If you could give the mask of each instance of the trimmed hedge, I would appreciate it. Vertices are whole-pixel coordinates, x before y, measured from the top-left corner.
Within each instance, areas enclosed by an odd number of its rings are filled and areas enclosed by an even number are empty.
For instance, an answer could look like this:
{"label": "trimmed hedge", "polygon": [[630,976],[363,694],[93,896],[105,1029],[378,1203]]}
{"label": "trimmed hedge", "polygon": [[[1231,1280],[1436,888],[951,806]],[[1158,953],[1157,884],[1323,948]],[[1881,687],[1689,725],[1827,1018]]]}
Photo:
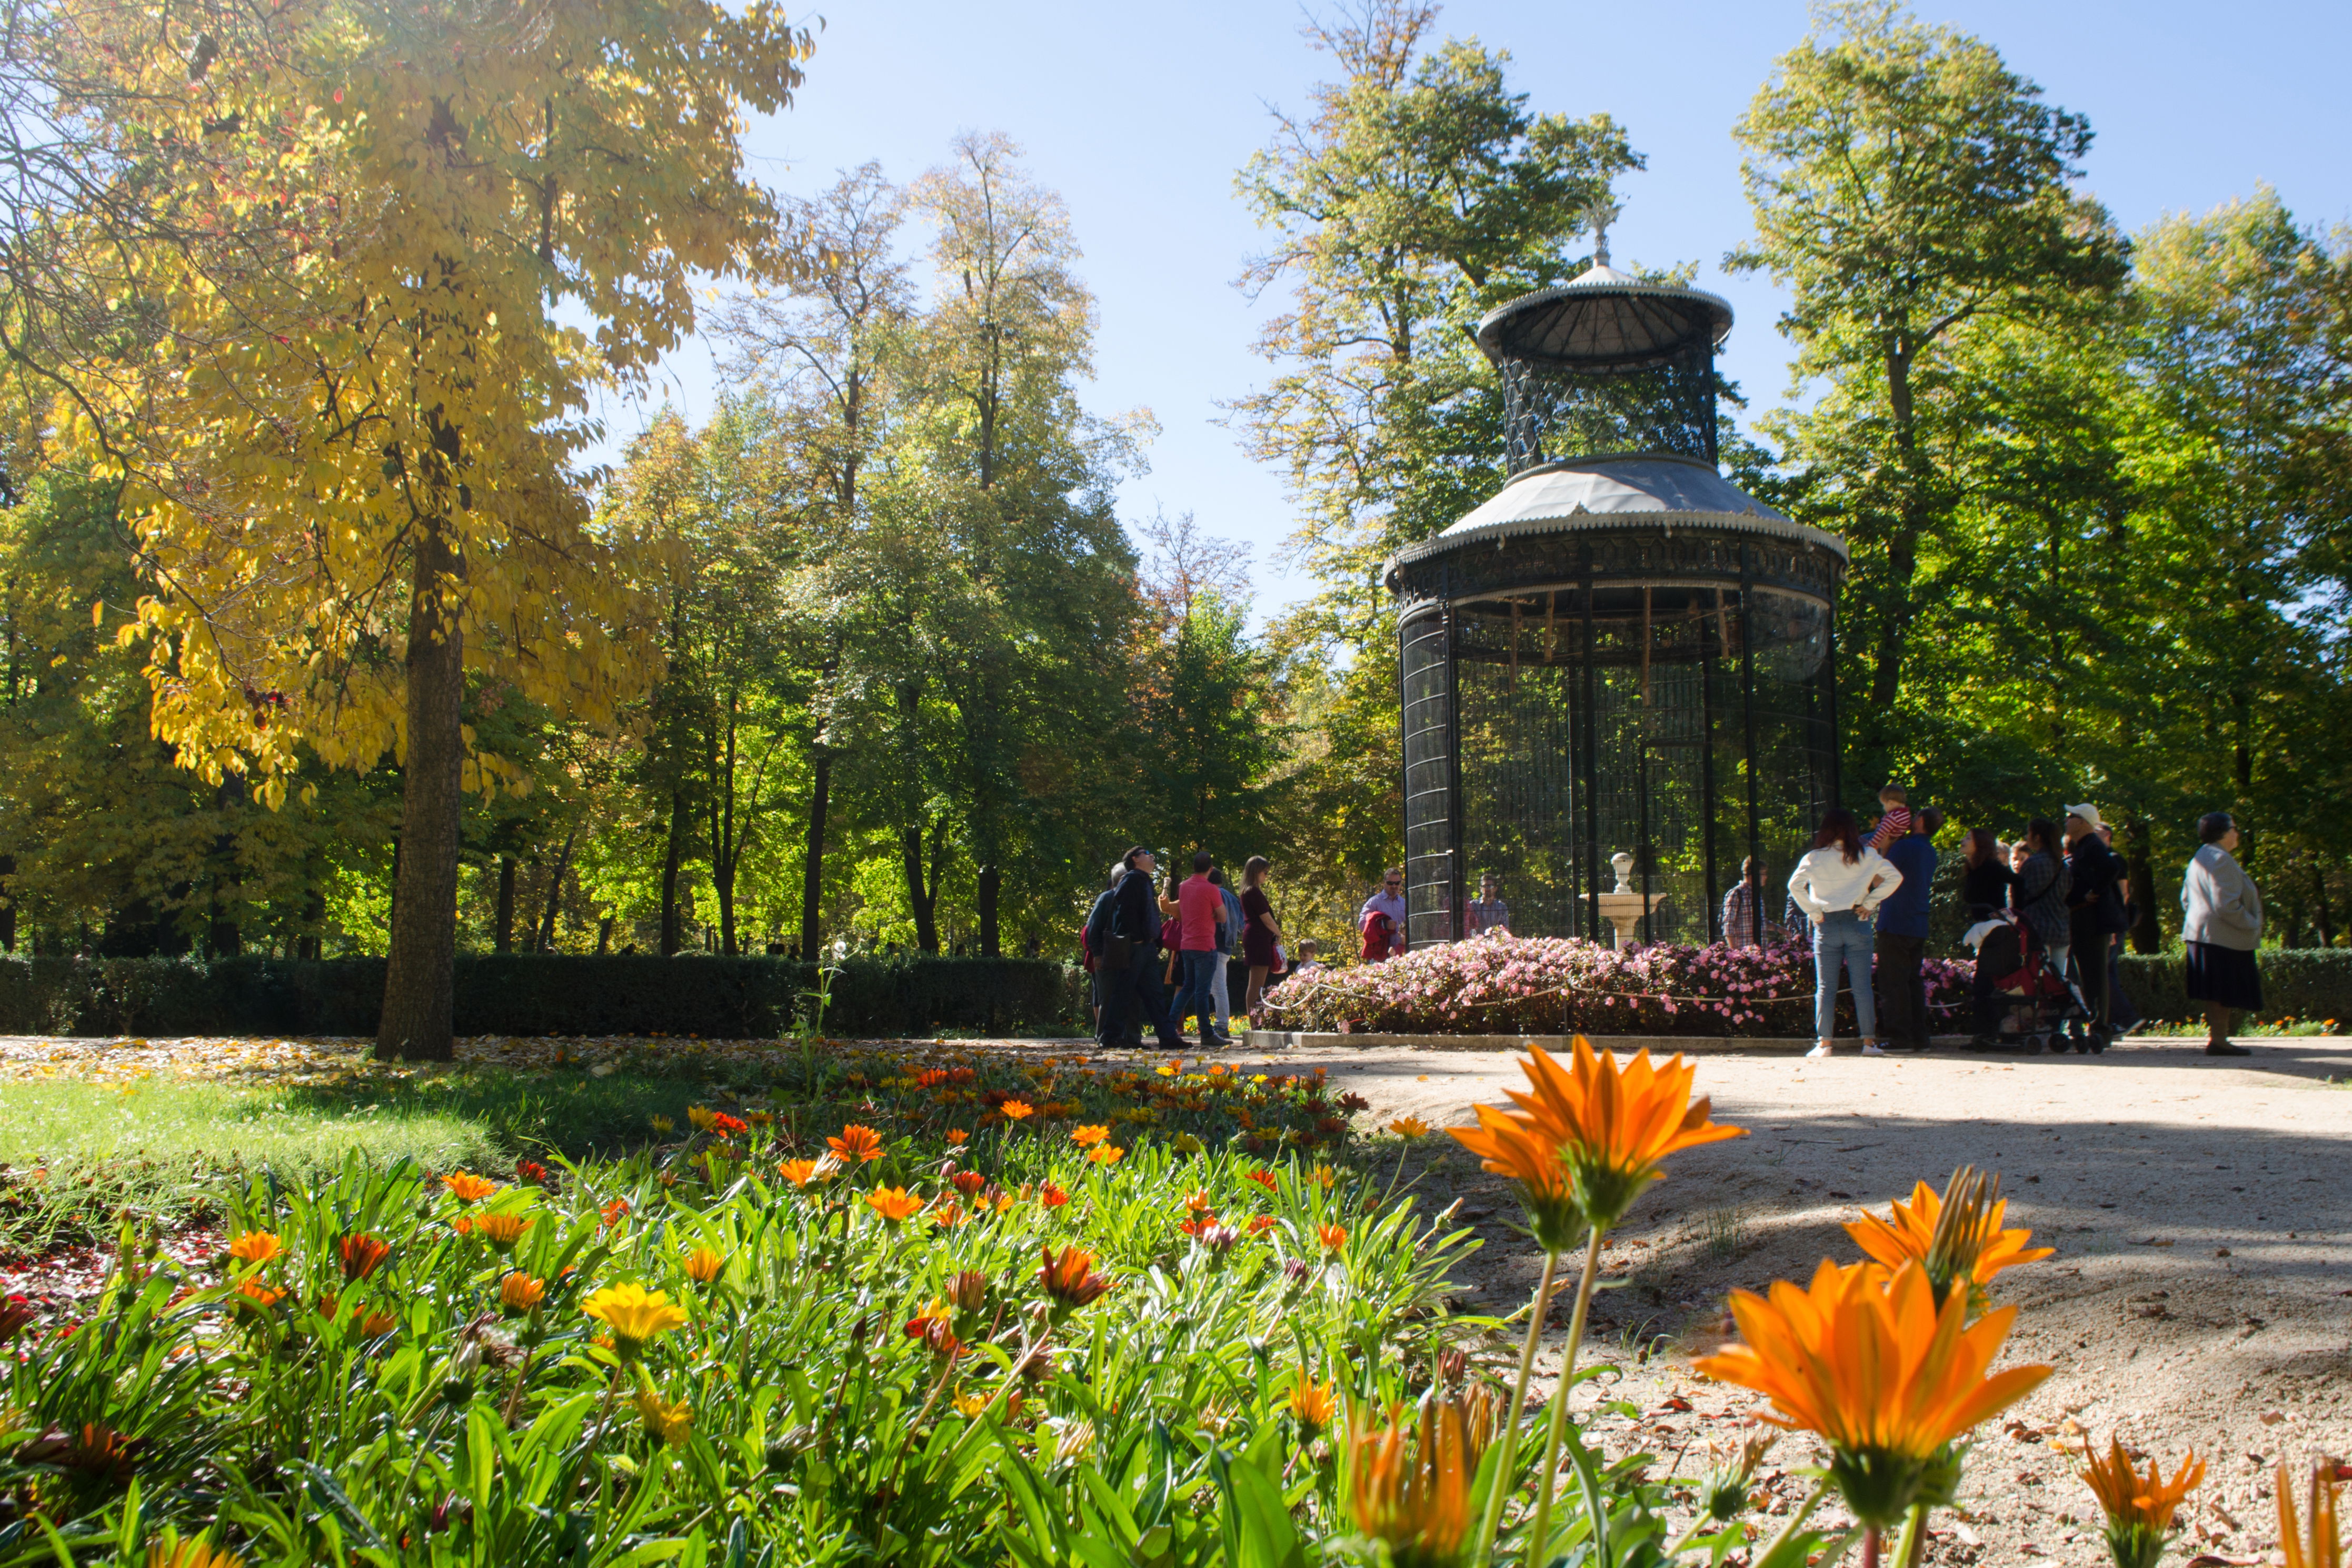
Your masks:
{"label": "trimmed hedge", "polygon": [[[300,961],[238,956],[224,960],[0,958],[0,1033],[68,1035],[262,1034],[373,1036],[380,1015],[385,965],[381,957]],[[817,984],[817,967],[788,958],[460,956],[456,962],[455,1023],[458,1035],[583,1036],[663,1034],[740,1039],[777,1037],[787,1030]],[[1047,960],[908,956],[851,959],[834,980],[824,1031],[839,1037],[904,1038],[947,1029],[1007,1031],[1027,1027],[1076,1027],[1084,977]]]}
{"label": "trimmed hedge", "polygon": [[[2263,947],[2256,955],[2264,1002],[2259,1017],[2265,1021],[2284,1019],[2316,1020],[2352,1020],[2352,949]],[[2118,972],[2124,988],[2147,1019],[2184,1023],[2203,1019],[2203,1004],[2188,1001],[2185,993],[2185,960],[2179,954],[2141,955],[2125,954]]]}

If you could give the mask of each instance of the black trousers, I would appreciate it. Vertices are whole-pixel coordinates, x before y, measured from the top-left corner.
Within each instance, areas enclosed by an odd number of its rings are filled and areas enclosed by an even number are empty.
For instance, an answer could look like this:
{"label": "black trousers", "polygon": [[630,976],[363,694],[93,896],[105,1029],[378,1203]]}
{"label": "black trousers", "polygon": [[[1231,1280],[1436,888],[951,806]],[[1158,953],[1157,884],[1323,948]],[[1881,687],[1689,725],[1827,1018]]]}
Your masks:
{"label": "black trousers", "polygon": [[2101,930],[2095,905],[2070,911],[2071,953],[2074,977],[2091,1015],[2085,1028],[2105,1037],[2111,1032],[2110,956],[2113,941],[2111,935]]}
{"label": "black trousers", "polygon": [[1149,1026],[1162,1048],[1180,1052],[1186,1048],[1181,1037],[1171,1034],[1160,977],[1162,956],[1156,948],[1139,948],[1124,974],[1104,969],[1102,1004],[1096,1039],[1105,1047],[1139,1046],[1144,1027]]}
{"label": "black trousers", "polygon": [[1896,1049],[1927,1050],[1931,1033],[1924,986],[1923,965],[1926,938],[1882,933],[1875,936],[1876,961],[1874,980],[1880,1036]]}

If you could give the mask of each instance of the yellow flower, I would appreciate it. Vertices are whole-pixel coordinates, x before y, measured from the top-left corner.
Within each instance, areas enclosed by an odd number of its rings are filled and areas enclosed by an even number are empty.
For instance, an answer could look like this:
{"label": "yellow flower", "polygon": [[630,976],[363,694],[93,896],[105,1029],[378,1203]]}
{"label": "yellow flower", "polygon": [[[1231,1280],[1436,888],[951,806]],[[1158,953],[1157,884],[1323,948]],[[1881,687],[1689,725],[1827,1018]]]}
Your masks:
{"label": "yellow flower", "polygon": [[958,1396],[953,1404],[959,1413],[968,1418],[976,1418],[983,1413],[990,1404],[990,1396],[981,1393],[973,1392]]}
{"label": "yellow flower", "polygon": [[500,1190],[497,1184],[477,1175],[461,1171],[442,1178],[443,1185],[462,1202],[469,1203],[492,1197]]}
{"label": "yellow flower", "polygon": [[2151,1458],[2146,1477],[2137,1476],[2119,1440],[2112,1439],[2109,1454],[2102,1458],[2084,1438],[2080,1476],[2097,1498],[2106,1517],[2105,1531],[2111,1556],[2119,1568],[2157,1568],[2179,1505],[2202,1480],[2207,1466],[2190,1451],[2168,1482],[2163,1478],[2160,1466]]}
{"label": "yellow flower", "polygon": [[1416,1116],[1407,1116],[1392,1120],[1389,1124],[1389,1130],[1406,1141],[1415,1141],[1427,1135],[1432,1130],[1431,1125]]}
{"label": "yellow flower", "polygon": [[1178,1132],[1171,1141],[1178,1152],[1190,1155],[1205,1153],[1205,1145],[1198,1136],[1189,1132]]}
{"label": "yellow flower", "polygon": [[202,1536],[178,1538],[175,1533],[167,1532],[165,1536],[150,1542],[146,1559],[147,1568],[244,1568],[244,1560],[224,1550],[212,1547]]}
{"label": "yellow flower", "polygon": [[1487,1412],[1476,1395],[1465,1400],[1453,1397],[1423,1403],[1417,1430],[1400,1420],[1401,1408],[1391,1408],[1386,1426],[1356,1435],[1349,1443],[1350,1508],[1359,1532],[1386,1543],[1390,1562],[1399,1568],[1434,1568],[1457,1563],[1473,1522],[1471,1487],[1484,1450]]}
{"label": "yellow flower", "polygon": [[686,1325],[688,1315],[660,1291],[648,1292],[639,1284],[630,1282],[606,1288],[591,1295],[583,1305],[583,1314],[604,1322],[613,1334],[615,1351],[624,1361],[635,1361],[647,1343],[664,1333]]}
{"label": "yellow flower", "polygon": [[1088,1150],[1087,1158],[1099,1166],[1107,1168],[1115,1166],[1122,1160],[1126,1151],[1121,1147],[1106,1144]]}
{"label": "yellow flower", "polygon": [[685,1271],[698,1285],[708,1286],[717,1280],[725,1268],[726,1260],[721,1254],[707,1247],[698,1247],[689,1252],[684,1261]]}
{"label": "yellow flower", "polygon": [[227,1251],[232,1258],[249,1265],[257,1266],[267,1263],[281,1255],[284,1249],[278,1235],[266,1231],[249,1231],[240,1235],[231,1242]]}
{"label": "yellow flower", "polygon": [[673,1446],[683,1444],[690,1435],[692,1424],[692,1406],[688,1401],[664,1402],[655,1388],[648,1385],[640,1388],[635,1396],[635,1403],[648,1433],[658,1443]]}
{"label": "yellow flower", "polygon": [[2345,1568],[2344,1544],[2338,1533],[2336,1489],[2332,1464],[2314,1466],[2308,1479],[2309,1533],[2305,1535],[2294,1500],[2294,1487],[2284,1461],[2278,1465],[2275,1483],[2284,1568]]}
{"label": "yellow flower", "polygon": [[887,1222],[894,1226],[911,1218],[923,1208],[923,1201],[902,1187],[882,1187],[868,1196],[866,1200],[869,1207]]}
{"label": "yellow flower", "polygon": [[1301,1429],[1301,1443],[1308,1441],[1330,1422],[1336,1407],[1336,1393],[1330,1385],[1317,1384],[1303,1366],[1297,1370],[1286,1395],[1285,1405]]}
{"label": "yellow flower", "polygon": [[654,1114],[649,1119],[649,1125],[656,1134],[667,1135],[675,1129],[675,1121],[666,1114]]}
{"label": "yellow flower", "polygon": [[1335,1186],[1338,1178],[1335,1171],[1329,1165],[1318,1162],[1306,1175],[1304,1179],[1316,1186],[1328,1190]]}
{"label": "yellow flower", "polygon": [[696,1104],[688,1106],[686,1113],[689,1123],[696,1130],[707,1133],[713,1128],[714,1113],[703,1105]]}
{"label": "yellow flower", "polygon": [[1939,1301],[1954,1281],[1967,1280],[1981,1305],[1981,1290],[2002,1270],[2053,1256],[2053,1248],[2027,1249],[2032,1230],[2000,1228],[2007,1200],[1998,1198],[1999,1177],[1983,1178],[1970,1166],[1955,1171],[1943,1199],[1921,1182],[1916,1183],[1911,1204],[1892,1203],[1888,1218],[1883,1220],[1866,1211],[1863,1220],[1846,1223],[1845,1229],[1867,1255],[1891,1270],[1914,1258],[1922,1263]]}
{"label": "yellow flower", "polygon": [[1832,1448],[1832,1473],[1856,1519],[1882,1529],[1900,1517],[1920,1495],[1947,1445],[2040,1385],[2053,1369],[2034,1364],[1986,1375],[2016,1315],[2014,1307],[1997,1309],[1969,1325],[1965,1302],[1956,1291],[1938,1308],[1923,1268],[1909,1262],[1891,1277],[1875,1263],[1840,1267],[1825,1260],[1803,1291],[1785,1281],[1772,1285],[1769,1299],[1735,1291],[1729,1301],[1745,1343],[1694,1363],[1699,1374],[1769,1395],[1778,1413],[1762,1417],[1777,1426],[1815,1431]]}
{"label": "yellow flower", "polygon": [[1506,1091],[1526,1117],[1563,1153],[1578,1207],[1588,1224],[1603,1231],[1614,1226],[1643,1189],[1664,1175],[1663,1161],[1676,1152],[1742,1135],[1746,1129],[1711,1123],[1709,1099],[1689,1096],[1696,1068],[1676,1054],[1663,1067],[1654,1066],[1645,1047],[1621,1071],[1612,1053],[1596,1053],[1584,1036],[1574,1037],[1571,1066],[1566,1069],[1538,1047],[1520,1064],[1534,1092]]}
{"label": "yellow flower", "polygon": [[535,1310],[544,1298],[545,1285],[543,1280],[520,1272],[509,1272],[500,1282],[500,1299],[502,1306],[509,1312],[516,1315],[525,1315]]}

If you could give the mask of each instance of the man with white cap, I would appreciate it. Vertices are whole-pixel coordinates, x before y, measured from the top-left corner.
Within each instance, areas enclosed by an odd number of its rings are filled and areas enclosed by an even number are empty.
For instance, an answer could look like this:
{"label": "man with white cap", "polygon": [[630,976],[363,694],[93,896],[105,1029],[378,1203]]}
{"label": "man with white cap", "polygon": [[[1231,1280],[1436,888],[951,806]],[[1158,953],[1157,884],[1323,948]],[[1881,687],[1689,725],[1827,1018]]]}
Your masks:
{"label": "man with white cap", "polygon": [[2090,1012],[2087,1039],[2079,1042],[2089,1051],[2104,1051],[2109,1040],[2111,1004],[2105,955],[2112,937],[2107,925],[2116,912],[2108,909],[2109,903],[2120,904],[2116,861],[2100,832],[2101,820],[2095,806],[2086,803],[2067,807],[2063,831],[2067,844],[2066,862],[2072,885],[2068,899],[2072,954],[2074,959],[2077,983]]}

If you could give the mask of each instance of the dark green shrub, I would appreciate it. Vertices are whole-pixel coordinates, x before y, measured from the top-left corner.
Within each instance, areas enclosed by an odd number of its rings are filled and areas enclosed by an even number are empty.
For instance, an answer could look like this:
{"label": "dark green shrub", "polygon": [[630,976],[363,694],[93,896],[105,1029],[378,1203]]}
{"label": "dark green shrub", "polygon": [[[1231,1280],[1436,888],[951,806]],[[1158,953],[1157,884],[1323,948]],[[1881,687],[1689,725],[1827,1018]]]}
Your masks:
{"label": "dark green shrub", "polygon": [[[381,958],[298,961],[240,957],[221,960],[16,958],[0,960],[0,1032],[25,1034],[194,1034],[372,1035],[378,1019],[385,967]],[[708,1038],[772,1038],[786,1031],[817,985],[817,967],[780,957],[676,958],[461,955],[456,969],[456,1027],[460,1035],[697,1035]],[[908,1037],[946,1030],[998,1031],[1075,1026],[1075,1000],[1083,995],[1058,963],[1045,960],[908,956],[852,959],[835,978],[823,1031],[831,1036]]]}
{"label": "dark green shrub", "polygon": [[[2352,949],[2264,947],[2257,955],[2264,1001],[2261,1019],[2352,1020]],[[2146,1019],[2183,1023],[2202,1019],[2202,1004],[2189,1002],[2185,996],[2185,961],[2179,954],[2126,955],[2121,959],[2119,978]]]}

